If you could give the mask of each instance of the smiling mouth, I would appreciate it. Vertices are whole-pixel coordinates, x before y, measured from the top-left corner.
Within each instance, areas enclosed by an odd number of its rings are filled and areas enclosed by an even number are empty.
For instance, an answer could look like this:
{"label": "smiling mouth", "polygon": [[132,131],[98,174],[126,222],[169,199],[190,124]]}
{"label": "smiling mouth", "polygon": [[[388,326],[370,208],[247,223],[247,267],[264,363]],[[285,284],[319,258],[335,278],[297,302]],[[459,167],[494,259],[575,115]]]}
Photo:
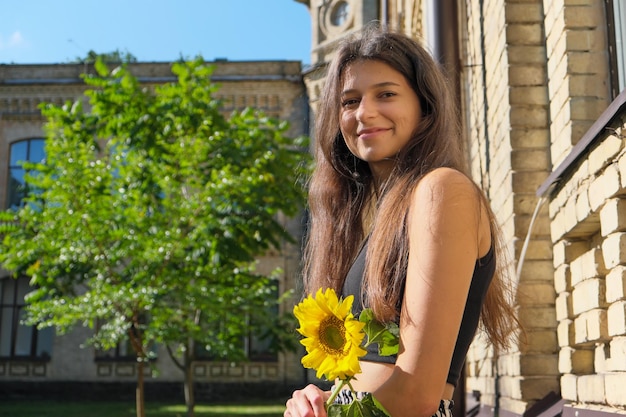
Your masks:
{"label": "smiling mouth", "polygon": [[390,129],[384,128],[373,128],[369,129],[365,129],[357,132],[357,136],[360,138],[366,138],[369,136],[375,135],[379,133],[385,132]]}

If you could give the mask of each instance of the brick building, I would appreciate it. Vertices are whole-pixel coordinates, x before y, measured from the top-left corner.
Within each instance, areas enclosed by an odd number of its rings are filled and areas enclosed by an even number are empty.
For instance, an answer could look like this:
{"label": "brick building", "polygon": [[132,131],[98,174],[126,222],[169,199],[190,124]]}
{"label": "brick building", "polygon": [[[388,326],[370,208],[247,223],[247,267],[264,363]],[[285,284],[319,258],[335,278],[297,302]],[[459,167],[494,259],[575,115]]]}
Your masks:
{"label": "brick building", "polygon": [[[90,331],[86,328],[77,328],[67,335],[56,337],[51,329],[40,330],[19,324],[19,317],[28,287],[28,278],[11,279],[6,271],[0,270],[0,398],[5,394],[26,394],[50,392],[65,398],[71,395],[100,395],[107,390],[122,395],[134,395],[132,387],[136,380],[136,366],[132,359],[132,352],[120,348],[112,356],[104,357],[92,348],[80,348]],[[92,67],[81,64],[54,64],[50,65],[0,65],[0,205],[2,209],[16,205],[22,197],[16,186],[23,178],[23,171],[16,161],[41,159],[43,152],[43,119],[37,106],[44,101],[59,104],[81,98],[86,87],[80,78],[81,73],[93,71]],[[261,109],[267,114],[291,122],[289,135],[293,137],[308,133],[308,106],[306,93],[301,74],[301,63],[295,61],[234,62],[222,60],[216,62],[212,80],[221,86],[214,96],[223,99],[222,111],[226,114],[249,106]],[[194,372],[200,398],[219,394],[216,385],[235,383],[269,391],[291,385],[301,385],[305,376],[296,353],[265,356],[262,361],[251,357],[249,362],[234,364],[218,362],[200,361],[195,364]],[[284,271],[279,283],[282,291],[296,286],[300,261],[300,244],[285,246],[280,253],[271,253],[259,260],[258,271],[268,273],[279,266]],[[175,393],[182,389],[183,374],[172,362],[164,348],[159,350],[156,365],[160,375],[146,380],[147,386],[160,387]],[[169,63],[132,63],[130,69],[140,82],[149,85],[176,81]],[[301,235],[301,221],[297,219],[283,219],[285,226],[297,240]],[[165,392],[157,388],[147,388],[147,396]],[[292,305],[283,305],[283,309],[291,309]],[[246,344],[254,343],[253,336]]]}
{"label": "brick building", "polygon": [[[423,40],[445,67],[457,93],[474,180],[482,185],[493,205],[508,241],[512,271],[517,278],[519,310],[527,337],[511,351],[496,353],[478,337],[469,353],[455,413],[510,416],[563,415],[567,417],[625,413],[626,407],[626,208],[626,162],[624,141],[626,86],[626,3],[620,0],[297,0],[309,9],[312,21],[312,64],[302,74],[313,113],[324,77],[324,70],[337,40],[375,19]],[[33,108],[36,101],[73,97],[81,93],[76,78],[80,68],[62,66],[0,66],[0,81],[0,173],[8,172],[7,153],[12,142],[41,137],[41,122]],[[198,372],[201,381],[221,381],[302,379],[298,357],[281,357],[275,365],[248,364],[246,368],[206,363]],[[16,364],[4,361],[0,365],[0,380],[49,380],[68,370],[71,378],[89,381],[131,380],[129,376],[105,370],[101,376],[95,365],[82,373],[68,360],[56,368],[39,362]],[[279,116],[292,120],[298,133],[306,131],[302,86],[290,81],[293,94],[281,95],[274,86],[268,94],[278,94]],[[233,79],[233,91],[224,79],[221,93],[240,97]],[[12,71],[43,69],[39,76]],[[0,189],[0,205],[5,207],[8,196]],[[87,364],[94,358],[81,351]],[[228,63],[232,71],[240,64]],[[289,75],[298,78],[296,68]],[[144,76],[164,76],[147,72]]]}
{"label": "brick building", "polygon": [[465,365],[466,412],[488,415],[554,415],[575,416],[624,413],[626,409],[626,194],[626,149],[624,145],[626,87],[626,1],[616,0],[298,0],[310,9],[313,30],[312,65],[304,74],[313,111],[324,79],[324,69],[336,41],[374,19],[423,40],[444,66],[457,91],[473,178],[482,185],[491,201],[508,241],[512,271],[517,278],[519,313],[526,330],[526,340],[511,351],[497,354],[478,338],[472,346]]}

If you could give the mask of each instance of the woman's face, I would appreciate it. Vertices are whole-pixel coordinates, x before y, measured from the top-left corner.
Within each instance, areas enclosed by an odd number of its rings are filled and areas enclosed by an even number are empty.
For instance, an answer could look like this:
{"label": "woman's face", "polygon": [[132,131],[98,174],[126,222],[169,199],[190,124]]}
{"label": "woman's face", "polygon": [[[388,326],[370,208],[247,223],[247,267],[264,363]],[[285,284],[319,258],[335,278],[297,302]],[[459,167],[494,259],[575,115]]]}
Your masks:
{"label": "woman's face", "polygon": [[394,158],[403,147],[410,141],[420,122],[421,112],[419,98],[402,74],[383,62],[370,60],[351,63],[345,68],[340,86],[340,129],[347,146],[354,155],[368,163],[373,174],[379,179],[384,179],[392,170],[394,163]]}

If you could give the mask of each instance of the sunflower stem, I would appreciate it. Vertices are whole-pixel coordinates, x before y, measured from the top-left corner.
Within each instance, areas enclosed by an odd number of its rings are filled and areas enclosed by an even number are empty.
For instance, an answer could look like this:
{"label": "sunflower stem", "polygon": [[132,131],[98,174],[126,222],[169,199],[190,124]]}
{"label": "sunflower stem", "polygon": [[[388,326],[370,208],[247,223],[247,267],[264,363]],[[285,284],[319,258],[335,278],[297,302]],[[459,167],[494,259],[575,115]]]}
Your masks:
{"label": "sunflower stem", "polygon": [[350,378],[349,378],[345,380],[340,380],[339,384],[336,388],[331,391],[331,396],[327,399],[326,404],[326,408],[327,410],[330,405],[332,405],[334,401],[338,394],[341,390],[346,384],[354,391],[349,383]]}

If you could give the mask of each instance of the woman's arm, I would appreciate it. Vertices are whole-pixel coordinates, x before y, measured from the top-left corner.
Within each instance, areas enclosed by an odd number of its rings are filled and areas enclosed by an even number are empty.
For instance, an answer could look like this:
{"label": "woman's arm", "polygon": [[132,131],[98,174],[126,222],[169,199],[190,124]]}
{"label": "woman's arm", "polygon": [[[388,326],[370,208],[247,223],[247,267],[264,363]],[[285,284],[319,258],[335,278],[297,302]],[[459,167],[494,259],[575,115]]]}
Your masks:
{"label": "woman's arm", "polygon": [[436,411],[442,398],[476,260],[489,249],[490,241],[489,220],[477,190],[470,180],[458,171],[446,168],[440,168],[430,173],[421,180],[411,196],[412,200],[409,211],[409,258],[405,292],[400,322],[400,350],[394,370],[390,378],[373,394],[387,409],[393,417],[416,416],[432,416]]}

